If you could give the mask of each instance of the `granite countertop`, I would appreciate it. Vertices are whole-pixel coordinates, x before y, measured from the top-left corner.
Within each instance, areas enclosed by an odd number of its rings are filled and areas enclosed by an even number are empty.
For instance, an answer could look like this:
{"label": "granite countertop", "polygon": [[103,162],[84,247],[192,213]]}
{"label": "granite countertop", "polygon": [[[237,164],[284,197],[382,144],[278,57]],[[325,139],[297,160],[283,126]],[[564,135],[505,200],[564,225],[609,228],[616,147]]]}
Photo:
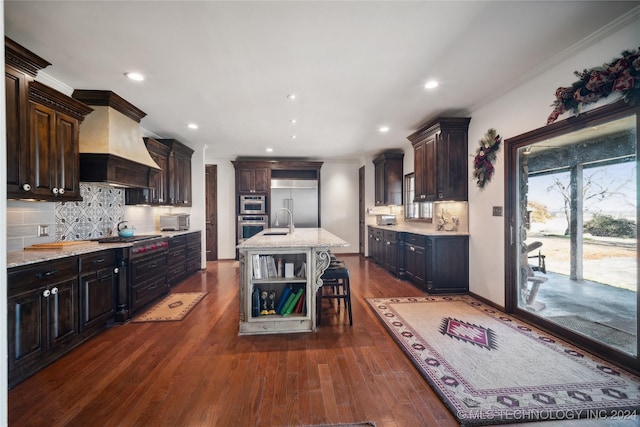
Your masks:
{"label": "granite countertop", "polygon": [[[90,241],[86,243],[70,246],[64,249],[26,250],[11,251],[7,252],[7,268],[11,268],[31,264],[80,255],[105,250],[132,246],[132,242],[104,243],[99,243],[96,241]],[[152,232],[155,234],[168,238],[200,231],[201,230],[183,230],[181,231],[172,231]]]}
{"label": "granite countertop", "polygon": [[433,227],[409,224],[403,223],[404,224],[390,225],[384,225],[368,224],[369,226],[380,229],[385,230],[410,233],[428,236],[468,236],[470,232],[464,231],[453,231],[437,230]]}
{"label": "granite countertop", "polygon": [[[276,229],[267,229],[248,239],[237,246],[239,250],[248,249],[277,248],[298,248],[321,247],[344,247],[349,246],[349,243],[322,228],[296,228],[292,235],[288,233],[288,228],[278,228]],[[287,233],[278,235],[269,235],[269,233]]]}

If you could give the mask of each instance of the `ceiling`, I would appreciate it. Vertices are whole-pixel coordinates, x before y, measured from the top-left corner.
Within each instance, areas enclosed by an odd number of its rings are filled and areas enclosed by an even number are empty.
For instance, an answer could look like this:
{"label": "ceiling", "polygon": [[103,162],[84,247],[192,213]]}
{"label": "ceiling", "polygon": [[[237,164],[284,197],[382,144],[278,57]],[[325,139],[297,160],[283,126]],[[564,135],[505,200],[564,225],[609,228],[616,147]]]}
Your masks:
{"label": "ceiling", "polygon": [[[74,89],[111,90],[148,114],[140,125],[157,137],[178,139],[195,149],[207,144],[208,156],[233,159],[238,156],[261,156],[319,159],[354,159],[388,148],[406,148],[410,142],[405,138],[426,122],[440,115],[466,115],[525,81],[562,57],[572,46],[640,4],[632,1],[424,1],[338,1],[334,2],[294,1],[225,2],[219,1],[5,1],[5,35],[52,63],[42,72]],[[136,83],[123,77],[130,70],[146,74],[146,81]],[[423,87],[429,79],[437,79],[441,85],[430,91]],[[549,105],[553,100],[555,88],[549,88]],[[196,131],[186,127],[192,122],[200,126]],[[391,128],[387,133],[378,132],[381,125]],[[295,101],[286,97],[295,92]]]}

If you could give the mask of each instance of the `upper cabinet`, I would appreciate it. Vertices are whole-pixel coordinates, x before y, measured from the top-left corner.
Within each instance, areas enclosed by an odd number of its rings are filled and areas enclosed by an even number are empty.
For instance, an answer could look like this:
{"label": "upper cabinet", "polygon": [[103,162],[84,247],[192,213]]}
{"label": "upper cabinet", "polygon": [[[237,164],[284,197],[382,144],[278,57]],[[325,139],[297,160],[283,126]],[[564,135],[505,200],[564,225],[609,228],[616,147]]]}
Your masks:
{"label": "upper cabinet", "polygon": [[163,169],[169,173],[165,177],[167,181],[168,195],[168,205],[190,207],[192,204],[192,189],[191,160],[194,150],[174,139],[160,139],[157,141],[170,149],[168,160],[168,167]]}
{"label": "upper cabinet", "polygon": [[466,201],[468,197],[468,126],[471,118],[439,118],[420,129],[408,137],[414,147],[415,197],[414,201],[418,202],[433,201]]}
{"label": "upper cabinet", "polygon": [[373,161],[375,168],[375,206],[392,205],[402,205],[403,191],[403,160],[404,154],[401,152],[385,152],[376,157]]}
{"label": "upper cabinet", "polygon": [[249,162],[234,162],[236,169],[236,189],[237,193],[268,193],[270,188],[271,172],[270,167],[260,164],[256,164]]}
{"label": "upper cabinet", "polygon": [[7,197],[12,198],[22,198],[54,201],[73,200],[81,200],[79,189],[79,125],[92,110],[89,106],[33,80],[38,71],[50,64],[9,39],[5,38],[5,71],[7,136]]}

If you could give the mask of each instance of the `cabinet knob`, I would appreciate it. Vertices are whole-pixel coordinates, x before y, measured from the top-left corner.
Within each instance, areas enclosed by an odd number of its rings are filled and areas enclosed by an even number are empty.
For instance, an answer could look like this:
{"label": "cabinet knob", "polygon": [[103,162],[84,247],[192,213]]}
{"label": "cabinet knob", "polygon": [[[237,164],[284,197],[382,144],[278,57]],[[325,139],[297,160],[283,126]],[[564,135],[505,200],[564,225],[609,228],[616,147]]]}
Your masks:
{"label": "cabinet knob", "polygon": [[113,272],[115,273],[113,274],[118,274],[119,272],[119,268],[115,267],[117,268],[114,268]]}
{"label": "cabinet knob", "polygon": [[58,289],[59,288],[55,287],[51,289],[51,293],[52,295],[56,295],[58,293]]}
{"label": "cabinet knob", "polygon": [[411,246],[408,248],[412,251],[415,251],[415,248],[412,246]]}
{"label": "cabinet knob", "polygon": [[439,191],[438,194],[438,198],[442,199],[443,198],[444,198],[443,192],[441,191]]}
{"label": "cabinet knob", "polygon": [[46,288],[43,292],[43,297],[47,298],[48,297],[51,295],[51,291],[47,289]]}
{"label": "cabinet knob", "polygon": [[65,192],[64,188],[60,188],[59,190],[59,194],[61,195],[65,193]]}
{"label": "cabinet knob", "polygon": [[26,183],[24,185],[23,183],[22,189],[25,191],[31,191],[32,188],[30,184]]}
{"label": "cabinet knob", "polygon": [[52,190],[51,190],[53,194],[57,195],[59,192],[58,188],[52,188]]}

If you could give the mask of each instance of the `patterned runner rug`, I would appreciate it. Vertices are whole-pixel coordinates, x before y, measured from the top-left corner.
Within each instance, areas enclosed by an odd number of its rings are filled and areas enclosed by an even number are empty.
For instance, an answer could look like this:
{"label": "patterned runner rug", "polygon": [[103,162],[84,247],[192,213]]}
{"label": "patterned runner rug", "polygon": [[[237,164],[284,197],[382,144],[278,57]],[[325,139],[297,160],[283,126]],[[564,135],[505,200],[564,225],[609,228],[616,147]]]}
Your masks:
{"label": "patterned runner rug", "polygon": [[596,419],[623,419],[640,420],[640,378],[467,296],[374,298],[367,301],[388,330],[431,386],[462,425],[474,425],[585,418]]}
{"label": "patterned runner rug", "polygon": [[181,320],[203,299],[207,292],[194,292],[190,293],[173,293],[166,296],[159,302],[155,304],[149,309],[140,315],[134,318],[132,322],[170,321],[177,321]]}

